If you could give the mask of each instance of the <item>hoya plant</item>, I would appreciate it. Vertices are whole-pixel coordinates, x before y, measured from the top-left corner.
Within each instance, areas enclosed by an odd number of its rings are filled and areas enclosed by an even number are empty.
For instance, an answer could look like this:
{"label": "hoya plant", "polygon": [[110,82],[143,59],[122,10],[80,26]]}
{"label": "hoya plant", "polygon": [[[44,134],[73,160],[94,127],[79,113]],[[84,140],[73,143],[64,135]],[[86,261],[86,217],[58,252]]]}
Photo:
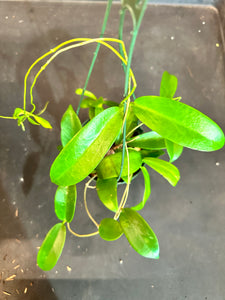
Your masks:
{"label": "hoya plant", "polygon": [[[223,132],[219,126],[207,116],[194,108],[182,102],[181,97],[176,95],[178,80],[175,76],[166,71],[162,75],[159,95],[146,95],[135,97],[136,80],[131,68],[132,55],[138,31],[147,5],[147,1],[127,0],[122,1],[118,39],[103,37],[112,2],[108,0],[107,6],[100,37],[95,39],[83,38],[75,38],[60,44],[36,60],[31,66],[25,76],[24,85],[24,103],[23,108],[16,108],[12,117],[0,117],[15,119],[24,131],[26,120],[35,125],[40,125],[46,128],[51,128],[50,122],[39,116],[47,109],[47,104],[41,112],[35,114],[36,108],[33,97],[33,90],[39,76],[58,55],[78,47],[83,47],[95,42],[97,46],[84,87],[76,89],[75,93],[81,98],[75,112],[75,106],[72,102],[62,114],[61,123],[61,142],[58,155],[53,162],[50,169],[50,176],[52,183],[56,185],[56,189],[54,201],[56,216],[59,220],[48,232],[38,252],[37,261],[40,268],[47,271],[52,269],[57,262],[62,252],[66,238],[67,230],[75,236],[82,238],[98,235],[106,241],[114,241],[125,235],[129,243],[138,254],[148,258],[159,259],[159,245],[157,237],[148,223],[139,212],[143,209],[151,194],[150,178],[148,168],[153,169],[165,178],[172,186],[176,186],[180,178],[179,169],[173,164],[181,155],[184,147],[200,151],[214,151],[223,147],[225,140]],[[86,89],[100,46],[107,47],[121,61],[125,76],[125,82],[123,100],[119,102],[105,99],[103,95],[96,95]],[[84,206],[88,216],[96,228],[93,232],[86,234],[77,233],[72,227],[77,199],[77,184],[85,180],[85,186],[83,196]],[[99,221],[95,219],[94,213],[89,211],[87,203],[87,189],[93,189],[104,206],[111,211],[111,218],[102,217]],[[142,174],[144,182],[144,191],[139,203],[130,207],[128,199],[130,185],[135,183],[135,177],[137,173]],[[130,10],[133,20],[133,30],[128,54],[123,39],[123,26],[126,10]],[[27,79],[33,68],[38,67],[29,92],[30,102],[32,107],[31,111],[27,111]],[[79,117],[79,109],[87,109],[89,117],[83,124]],[[120,200],[117,192],[118,186],[122,182],[124,191]],[[167,151],[169,159],[160,157]]]}

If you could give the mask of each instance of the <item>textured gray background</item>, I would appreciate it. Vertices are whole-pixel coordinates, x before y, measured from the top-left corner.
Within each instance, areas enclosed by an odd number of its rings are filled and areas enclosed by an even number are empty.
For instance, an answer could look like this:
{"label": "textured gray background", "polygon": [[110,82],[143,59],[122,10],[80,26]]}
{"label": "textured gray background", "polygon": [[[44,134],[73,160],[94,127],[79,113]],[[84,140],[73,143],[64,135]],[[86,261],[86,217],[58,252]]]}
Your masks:
{"label": "textured gray background", "polygon": [[[57,222],[54,212],[53,200],[55,187],[50,181],[48,173],[51,163],[57,154],[57,146],[59,142],[59,121],[64,110],[72,102],[76,108],[78,100],[73,91],[83,85],[94,48],[89,46],[74,50],[57,58],[40,78],[35,90],[35,100],[40,110],[46,101],[50,101],[46,116],[55,128],[51,131],[27,125],[25,134],[18,128],[15,121],[0,120],[0,270],[1,282],[0,299],[8,299],[1,291],[11,292],[11,299],[95,299],[105,300],[124,299],[146,299],[161,300],[187,299],[200,300],[204,299],[219,300],[225,299],[225,199],[225,164],[224,149],[213,153],[202,153],[185,149],[183,156],[175,163],[181,172],[181,181],[174,189],[156,173],[150,172],[152,183],[152,195],[142,214],[148,221],[158,237],[161,250],[159,261],[142,258],[131,249],[124,237],[110,244],[97,237],[86,239],[75,238],[68,234],[66,244],[60,261],[52,271],[44,273],[36,266],[37,249],[50,227]],[[177,95],[182,97],[183,101],[199,109],[210,116],[225,130],[225,103],[224,50],[222,42],[222,23],[217,9],[209,5],[171,5],[153,4],[148,7],[134,53],[133,68],[138,84],[136,95],[158,94],[162,71],[167,70],[179,78]],[[61,3],[0,1],[0,103],[1,115],[11,115],[16,106],[22,106],[23,80],[26,71],[35,59],[64,40],[76,37],[98,37],[105,8],[105,3]],[[119,102],[123,92],[123,73],[119,62],[107,49],[102,49],[88,88],[97,94]],[[94,231],[93,227],[83,211],[81,183],[78,189],[79,195],[75,219],[72,227],[81,233]],[[104,215],[110,215],[97,199],[94,190],[88,193],[89,207],[99,222]],[[114,5],[110,17],[106,36],[117,37],[119,5]],[[143,192],[143,181],[141,174],[131,187],[129,203],[137,203]],[[132,29],[129,16],[125,25],[125,39],[129,43],[129,33]],[[16,274],[16,280],[4,282],[7,277]],[[87,115],[85,111],[81,116],[84,121]]]}

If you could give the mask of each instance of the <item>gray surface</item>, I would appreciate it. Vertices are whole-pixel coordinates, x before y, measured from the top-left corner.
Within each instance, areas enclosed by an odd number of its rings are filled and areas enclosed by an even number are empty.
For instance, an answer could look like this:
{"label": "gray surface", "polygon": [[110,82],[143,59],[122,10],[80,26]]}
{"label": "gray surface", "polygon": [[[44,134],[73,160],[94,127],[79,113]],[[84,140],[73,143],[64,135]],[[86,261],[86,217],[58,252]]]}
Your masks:
{"label": "gray surface", "polygon": [[[51,184],[48,173],[51,163],[57,154],[56,148],[59,143],[59,121],[63,112],[72,100],[75,107],[78,100],[74,94],[75,88],[82,86],[94,48],[90,46],[72,51],[58,58],[40,79],[35,91],[35,99],[40,109],[48,99],[50,102],[46,116],[55,127],[52,131],[27,125],[27,129],[24,134],[14,121],[0,120],[0,250],[1,289],[12,293],[10,299],[86,299],[102,300],[121,299],[145,299],[162,300],[187,299],[200,300],[205,299],[220,300],[225,299],[225,241],[224,237],[225,219],[224,185],[225,171],[224,149],[213,153],[201,153],[185,149],[183,156],[175,163],[181,169],[181,181],[174,189],[158,175],[151,171],[152,187],[152,195],[143,214],[158,236],[161,250],[160,260],[155,261],[142,258],[131,249],[124,237],[112,243],[105,242],[98,237],[87,239],[79,239],[67,235],[67,241],[62,257],[54,270],[44,273],[36,267],[36,255],[37,249],[48,230],[57,220],[54,214],[53,201],[55,186]],[[182,96],[183,101],[199,109],[210,116],[225,130],[224,52],[222,43],[221,26],[218,10],[211,6],[198,6],[158,5],[154,4],[148,8],[135,51],[133,64],[138,86],[136,95],[158,94],[161,75],[165,69],[178,76],[179,84],[177,95]],[[34,59],[61,42],[72,37],[98,37],[106,4],[47,3],[17,2],[0,2],[0,100],[1,114],[10,115],[16,106],[22,106],[23,80],[26,71]],[[98,95],[114,100],[121,100],[123,89],[123,75],[119,61],[103,48],[88,88]],[[79,232],[90,232],[94,229],[82,210],[82,185],[80,185],[78,206],[75,221],[72,226]],[[96,198],[94,192],[90,192],[88,201],[91,212],[96,210],[96,218],[99,222],[106,211]],[[116,37],[117,32],[119,6],[115,5],[112,11],[106,35]],[[143,192],[143,181],[140,175],[131,187],[129,203],[135,203]],[[6,282],[2,280],[16,273],[16,280]],[[125,23],[126,38],[131,30],[130,23]],[[8,298],[0,293],[0,299]],[[81,119],[87,118],[84,112]],[[68,272],[67,265],[73,270]],[[27,294],[23,293],[27,286]],[[42,280],[47,276],[48,280]]]}

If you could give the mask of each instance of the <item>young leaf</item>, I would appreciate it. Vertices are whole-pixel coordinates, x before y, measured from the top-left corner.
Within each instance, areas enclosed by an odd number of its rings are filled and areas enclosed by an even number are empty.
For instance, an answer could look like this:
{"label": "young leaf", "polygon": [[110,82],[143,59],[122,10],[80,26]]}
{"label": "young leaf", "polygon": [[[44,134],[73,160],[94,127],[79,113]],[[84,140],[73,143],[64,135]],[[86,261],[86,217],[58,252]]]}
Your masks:
{"label": "young leaf", "polygon": [[171,163],[178,159],[181,155],[183,151],[183,146],[176,144],[168,140],[165,140],[166,144],[167,151],[170,158],[170,163]]}
{"label": "young leaf", "polygon": [[43,127],[48,129],[52,129],[52,127],[50,123],[48,121],[41,117],[36,115],[32,115],[35,120]]}
{"label": "young leaf", "polygon": [[141,202],[137,205],[131,208],[134,209],[132,210],[138,211],[144,208],[145,205],[151,193],[150,177],[148,172],[146,168],[145,167],[141,167],[141,169],[144,179],[145,186],[143,198]]}
{"label": "young leaf", "polygon": [[38,125],[39,127],[40,124],[36,122],[30,117],[27,118],[30,123],[34,125]]}
{"label": "young leaf", "polygon": [[60,223],[58,223],[52,227],[46,236],[39,250],[37,258],[37,263],[40,268],[45,271],[48,271],[52,269],[56,264],[62,252],[64,245],[66,237],[66,228],[64,224]]}
{"label": "young leaf", "polygon": [[137,116],[143,123],[163,137],[177,144],[193,149],[201,151],[212,151],[220,149],[224,146],[224,135],[222,130],[215,122],[205,115],[197,110],[183,103],[175,101],[171,99],[154,96],[145,96],[136,99],[133,105],[134,107],[134,111]]}
{"label": "young leaf", "polygon": [[140,255],[148,258],[157,259],[159,258],[159,246],[158,241],[156,236],[148,224],[141,215],[140,215],[135,211],[130,208],[124,208],[120,215],[119,221],[124,233],[130,244],[136,252],[137,251]]}
{"label": "young leaf", "polygon": [[55,212],[57,216],[61,221],[65,221],[69,223],[71,222],[74,216],[76,204],[77,194],[76,184],[71,186],[59,186],[56,191],[55,196]]}
{"label": "young leaf", "polygon": [[116,138],[122,125],[122,116],[118,107],[113,107],[105,110],[89,122],[75,135],[59,154],[53,163],[50,170],[50,177],[53,183],[58,185],[67,186],[75,184],[81,181],[91,173],[103,158],[112,145]]}
{"label": "young leaf", "polygon": [[136,136],[134,140],[130,142],[128,140],[128,145],[132,147],[138,147],[142,149],[152,150],[156,150],[165,149],[166,147],[165,143],[165,139],[163,138],[157,133],[153,131],[150,131]]}
{"label": "young leaf", "polygon": [[98,105],[96,100],[91,98],[84,98],[81,103],[81,108],[85,108],[96,107]]}
{"label": "young leaf", "polygon": [[[121,165],[122,159],[122,153],[121,151],[114,154],[105,157],[96,168],[96,171],[100,179],[114,178],[119,176],[120,172]],[[130,171],[129,175],[133,174],[134,173],[141,167],[142,163],[142,159],[140,151],[132,150],[134,149],[129,149],[129,157]],[[128,166],[127,155],[125,155],[123,171],[121,176],[123,179],[128,176]]]}
{"label": "young leaf", "polygon": [[98,178],[96,185],[96,188],[99,198],[104,205],[110,210],[114,212],[116,212],[118,208],[117,193],[117,180],[116,178],[102,179]]}
{"label": "young leaf", "polygon": [[160,88],[160,96],[162,97],[169,98],[173,98],[176,91],[178,82],[177,77],[171,74],[166,71],[165,71],[162,76]]}
{"label": "young leaf", "polygon": [[121,227],[119,222],[113,219],[109,218],[106,218],[102,220],[99,226],[99,234],[101,238],[107,241],[112,241],[117,239],[120,238],[123,233],[123,231]]}
{"label": "young leaf", "polygon": [[82,127],[81,123],[79,118],[73,109],[72,105],[69,105],[61,120],[61,140],[63,147],[64,147]]}
{"label": "young leaf", "polygon": [[19,115],[23,115],[24,114],[24,110],[20,108],[16,108],[14,111],[13,117],[17,118]]}
{"label": "young leaf", "polygon": [[[87,90],[85,90],[84,95],[86,97],[96,100],[97,98],[93,93]],[[82,95],[83,91],[83,89],[79,88],[77,89],[76,89],[75,93],[78,95]]]}
{"label": "young leaf", "polygon": [[157,158],[144,158],[143,161],[145,163],[153,169],[160,174],[173,186],[175,186],[179,180],[180,179],[180,175],[179,171],[175,166],[168,162]]}

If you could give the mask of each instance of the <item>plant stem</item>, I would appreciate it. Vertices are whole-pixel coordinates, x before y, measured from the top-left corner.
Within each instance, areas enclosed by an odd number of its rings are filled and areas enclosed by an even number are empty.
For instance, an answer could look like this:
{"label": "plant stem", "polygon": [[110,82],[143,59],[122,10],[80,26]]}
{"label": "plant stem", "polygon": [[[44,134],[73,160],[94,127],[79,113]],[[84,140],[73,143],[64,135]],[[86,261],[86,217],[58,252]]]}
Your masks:
{"label": "plant stem", "polygon": [[87,189],[89,186],[89,185],[94,179],[97,175],[93,176],[85,185],[84,192],[84,203],[85,209],[87,213],[87,214],[90,219],[95,225],[98,229],[99,227],[99,225],[95,220],[90,213],[89,209],[88,211],[87,203],[87,199],[86,195],[87,193]]}
{"label": "plant stem", "polygon": [[[84,95],[86,89],[91,75],[94,67],[95,62],[97,58],[98,53],[100,48],[100,44],[98,44],[95,51],[90,67],[88,73],[84,86],[80,99],[78,105],[77,110],[76,112],[78,116],[79,114],[80,106],[83,99]],[[100,37],[101,39],[104,35],[104,34],[106,27],[108,19],[112,4],[112,0],[108,0],[106,9],[105,14],[101,31]]]}
{"label": "plant stem", "polygon": [[81,238],[85,237],[89,237],[94,236],[100,233],[99,232],[99,231],[94,232],[89,234],[79,234],[73,231],[71,228],[69,223],[67,223],[67,227],[71,234],[72,233],[74,236],[79,237],[83,237]]}
{"label": "plant stem", "polygon": [[[142,7],[138,20],[136,24],[133,28],[132,36],[128,54],[128,58],[126,68],[125,76],[124,93],[124,97],[126,97],[129,92],[130,78],[129,73],[130,75],[130,71],[133,54],[135,44],[140,26],[147,6],[147,0],[143,0],[145,1]],[[123,130],[123,139],[122,158],[121,167],[119,177],[118,176],[118,180],[119,182],[123,169],[125,153],[126,135],[126,118],[125,120]],[[125,15],[124,8],[123,10],[120,18],[119,37],[122,38],[123,32],[124,21]],[[127,109],[127,104],[125,100],[124,103],[124,116]]]}

